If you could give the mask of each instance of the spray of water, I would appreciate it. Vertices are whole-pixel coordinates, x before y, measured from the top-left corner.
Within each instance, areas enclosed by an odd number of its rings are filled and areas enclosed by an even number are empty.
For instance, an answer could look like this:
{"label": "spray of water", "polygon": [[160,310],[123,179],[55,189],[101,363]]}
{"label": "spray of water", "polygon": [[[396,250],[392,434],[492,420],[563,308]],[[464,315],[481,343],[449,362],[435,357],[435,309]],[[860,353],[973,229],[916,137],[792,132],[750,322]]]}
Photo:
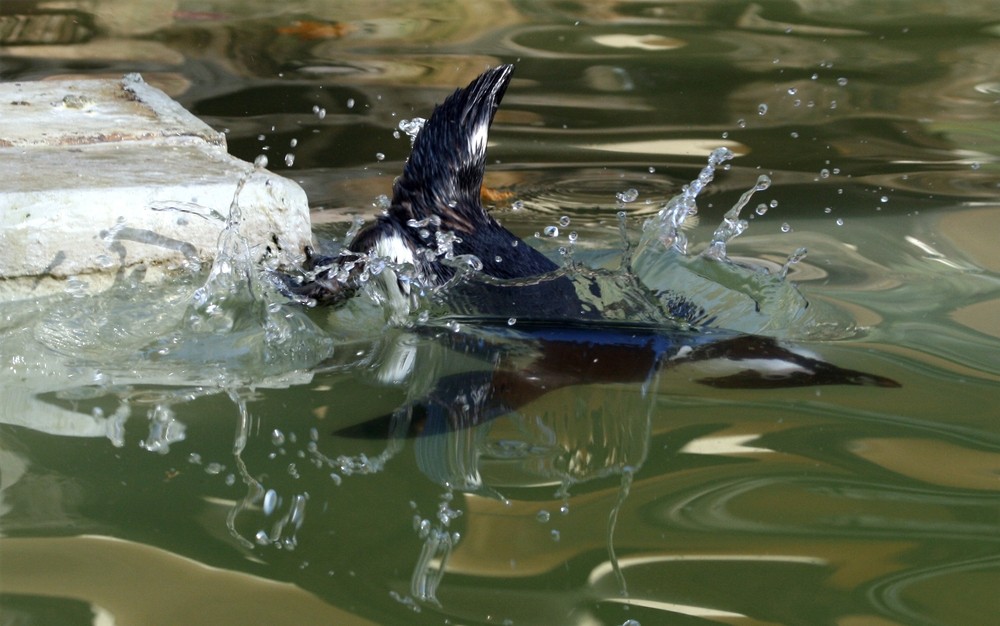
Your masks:
{"label": "spray of water", "polygon": [[682,225],[691,217],[697,214],[698,210],[696,202],[698,196],[714,178],[717,169],[735,156],[729,148],[721,147],[712,152],[705,167],[699,173],[698,177],[682,188],[680,193],[670,199],[660,210],[656,216],[646,221],[643,226],[643,233],[635,252],[636,256],[653,253],[656,243],[666,248],[673,248],[681,254],[687,254],[688,241],[682,230]]}

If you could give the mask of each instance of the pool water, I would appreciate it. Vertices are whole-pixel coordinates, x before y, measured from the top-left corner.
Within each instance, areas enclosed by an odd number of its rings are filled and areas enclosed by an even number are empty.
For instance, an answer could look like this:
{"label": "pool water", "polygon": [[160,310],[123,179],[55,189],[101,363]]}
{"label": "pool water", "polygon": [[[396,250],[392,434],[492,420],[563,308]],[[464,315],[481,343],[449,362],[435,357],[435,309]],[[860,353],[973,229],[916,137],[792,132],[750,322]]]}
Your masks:
{"label": "pool water", "polygon": [[[642,271],[645,280],[698,296],[714,313],[713,327],[750,333],[899,385],[726,385],[708,364],[673,358],[657,369],[626,318],[601,328],[437,317],[418,327],[387,326],[383,309],[362,297],[335,311],[288,304],[240,257],[238,233],[219,245],[235,262],[149,284],[140,272],[125,272],[108,292],[95,293],[81,280],[61,296],[0,304],[0,615],[4,624],[979,624],[1000,613],[1000,231],[1000,25],[993,2],[601,2],[173,2],[160,6],[124,1],[113,3],[14,4],[0,8],[2,80],[121,75],[135,70],[226,136],[232,154],[251,162],[264,153],[272,169],[306,188],[320,245],[336,247],[358,217],[373,219],[410,149],[399,122],[429,115],[435,104],[489,66],[515,62],[516,71],[491,132],[486,180],[498,220],[552,258],[612,271],[622,259],[622,225],[634,245],[645,222],[699,173],[712,149],[725,145],[737,156],[698,197],[699,222],[687,224],[688,256],[665,252]],[[772,273],[738,272],[701,257],[725,213],[764,174],[772,181],[743,211],[749,229],[727,245],[728,258]],[[697,350],[697,333],[669,349]],[[808,253],[776,276],[800,247]]]}

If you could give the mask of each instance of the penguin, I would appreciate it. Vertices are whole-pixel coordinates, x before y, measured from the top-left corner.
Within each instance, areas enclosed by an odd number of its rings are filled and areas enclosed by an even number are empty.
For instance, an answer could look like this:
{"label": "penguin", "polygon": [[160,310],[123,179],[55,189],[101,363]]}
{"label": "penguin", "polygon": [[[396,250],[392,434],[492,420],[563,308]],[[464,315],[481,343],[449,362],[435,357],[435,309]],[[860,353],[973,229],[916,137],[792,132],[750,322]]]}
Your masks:
{"label": "penguin", "polygon": [[[690,324],[667,325],[605,319],[594,302],[600,298],[598,283],[574,280],[558,271],[560,266],[501,225],[482,207],[481,196],[489,129],[512,76],[513,66],[506,64],[488,70],[438,104],[416,137],[402,173],[395,181],[389,210],[358,232],[339,257],[320,257],[309,252],[306,266],[316,278],[302,284],[286,281],[288,291],[323,304],[339,305],[357,293],[363,280],[374,280],[390,308],[407,314],[416,304],[422,290],[447,285],[448,308],[454,315],[495,325],[485,338],[483,333],[440,332],[424,329],[423,334],[457,351],[476,354],[496,366],[484,371],[443,377],[424,399],[410,405],[421,415],[436,415],[456,428],[475,424],[458,424],[450,406],[456,390],[475,388],[483,403],[472,418],[478,422],[512,410],[548,391],[567,385],[648,380],[658,370],[691,365],[698,374],[697,382],[717,388],[764,388],[834,385],[900,386],[892,379],[835,366],[808,352],[784,345],[775,339],[717,329],[699,330]],[[711,319],[704,310],[679,295],[673,299],[669,313],[682,322]],[[464,260],[474,259],[480,280],[454,280]],[[536,356],[529,364],[507,358],[515,344],[528,347]],[[375,273],[369,264],[387,262],[387,267]],[[512,328],[501,322],[511,318],[518,320]],[[406,276],[392,268],[413,268]],[[438,253],[443,241],[448,252]]]}
{"label": "penguin", "polygon": [[[540,310],[553,319],[598,319],[597,310],[582,303],[570,278],[552,275],[560,266],[501,225],[482,205],[481,196],[489,129],[512,76],[514,65],[504,64],[483,73],[464,88],[456,91],[435,108],[417,135],[401,175],[394,182],[391,204],[386,212],[360,231],[338,257],[320,257],[307,250],[306,270],[317,271],[315,279],[300,285],[288,283],[289,292],[323,304],[338,305],[355,294],[372,258],[388,263],[390,268],[376,276],[381,292],[390,307],[404,315],[416,305],[417,290],[442,286],[454,278],[463,260],[473,263],[481,276],[501,281],[542,276],[536,284],[513,286],[464,281],[448,292],[448,306],[455,314],[486,314],[509,317],[536,316]],[[346,276],[322,270],[323,266],[339,267],[350,266]],[[412,267],[413,275],[402,277],[392,267]]]}

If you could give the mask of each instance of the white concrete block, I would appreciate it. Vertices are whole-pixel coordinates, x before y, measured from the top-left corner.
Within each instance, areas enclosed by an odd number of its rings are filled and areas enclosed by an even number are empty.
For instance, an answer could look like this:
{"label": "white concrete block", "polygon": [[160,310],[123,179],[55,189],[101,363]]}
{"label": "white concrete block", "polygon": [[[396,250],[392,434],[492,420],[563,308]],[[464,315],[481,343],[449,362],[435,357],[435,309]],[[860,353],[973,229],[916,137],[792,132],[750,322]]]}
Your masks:
{"label": "white concrete block", "polygon": [[295,183],[228,155],[224,138],[158,90],[131,75],[119,80],[0,83],[0,300],[37,295],[40,290],[57,288],[66,277],[85,275],[86,282],[99,285],[120,269],[143,264],[154,272],[194,259],[211,260],[240,180],[249,177],[238,198],[243,218],[240,230],[258,256],[274,253],[282,264],[291,261],[312,240],[308,204],[304,191]]}

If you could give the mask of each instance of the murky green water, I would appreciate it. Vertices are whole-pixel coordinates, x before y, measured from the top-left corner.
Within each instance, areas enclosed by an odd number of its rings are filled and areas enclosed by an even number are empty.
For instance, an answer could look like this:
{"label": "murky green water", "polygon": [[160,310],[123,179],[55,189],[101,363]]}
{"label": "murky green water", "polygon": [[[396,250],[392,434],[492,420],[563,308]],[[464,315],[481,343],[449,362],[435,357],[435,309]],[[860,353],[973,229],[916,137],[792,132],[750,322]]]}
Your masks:
{"label": "murky green water", "polygon": [[[733,305],[718,312],[727,326],[783,337],[837,365],[894,379],[900,388],[839,386],[725,390],[697,383],[707,372],[671,366],[655,377],[573,379],[473,427],[437,432],[430,408],[423,423],[400,409],[436,393],[452,400],[501,359],[513,370],[532,359],[514,342],[483,352],[443,335],[385,328],[379,309],[361,302],[334,315],[251,299],[234,284],[225,317],[189,308],[204,273],[156,287],[125,276],[110,293],[0,305],[0,620],[5,624],[649,624],[987,624],[1000,616],[1000,260],[995,244],[1000,190],[1000,28],[994,2],[801,2],[792,3],[316,2],[115,3],[46,12],[56,45],[9,25],[39,22],[42,4],[4,4],[3,80],[140,72],[228,137],[231,152],[249,161],[265,152],[274,170],[302,182],[311,200],[316,231],[339,238],[355,215],[372,216],[410,149],[407,137],[392,137],[399,120],[421,115],[488,65],[514,61],[518,68],[491,135],[488,186],[512,193],[496,209],[503,223],[552,255],[577,231],[576,256],[598,265],[621,246],[616,212],[625,208],[633,232],[702,167],[709,149],[725,144],[740,155],[701,196],[701,223],[686,233],[695,251],[707,244],[724,211],[764,172],[774,183],[758,197],[769,206],[729,248],[731,256],[777,267],[799,246],[810,251],[788,274],[810,303],[809,315],[771,323]],[[615,355],[625,372],[643,356],[627,349]],[[532,236],[569,216],[558,238]],[[622,208],[615,195],[630,189],[639,197]]]}

